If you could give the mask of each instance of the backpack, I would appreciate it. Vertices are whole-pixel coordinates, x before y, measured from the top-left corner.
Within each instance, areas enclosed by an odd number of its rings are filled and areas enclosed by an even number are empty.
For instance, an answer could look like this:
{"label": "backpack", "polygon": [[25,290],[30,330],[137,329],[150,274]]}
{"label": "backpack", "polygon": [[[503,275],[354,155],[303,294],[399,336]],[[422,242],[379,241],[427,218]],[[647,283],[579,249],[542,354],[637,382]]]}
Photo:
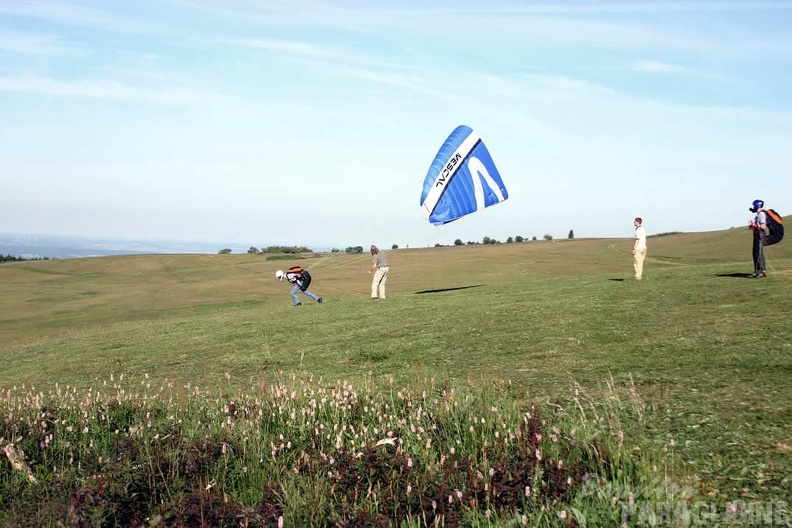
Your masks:
{"label": "backpack", "polygon": [[302,291],[306,291],[310,285],[312,279],[310,273],[306,270],[305,270],[300,266],[293,266],[288,269],[287,273],[291,273],[297,275],[297,284]]}
{"label": "backpack", "polygon": [[765,209],[766,223],[768,229],[768,233],[765,238],[765,245],[772,245],[778,243],[783,239],[784,233],[783,220],[780,214],[779,214],[773,209]]}

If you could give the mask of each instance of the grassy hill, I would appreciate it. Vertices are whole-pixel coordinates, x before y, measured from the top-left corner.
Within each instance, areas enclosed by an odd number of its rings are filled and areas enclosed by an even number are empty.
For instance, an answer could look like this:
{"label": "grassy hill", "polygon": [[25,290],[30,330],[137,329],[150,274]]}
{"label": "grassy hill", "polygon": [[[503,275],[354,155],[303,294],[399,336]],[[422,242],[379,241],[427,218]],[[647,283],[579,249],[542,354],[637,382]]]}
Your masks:
{"label": "grassy hill", "polygon": [[792,496],[788,467],[792,467],[792,339],[790,297],[792,290],[792,241],[768,248],[768,279],[741,278],[752,270],[750,232],[736,228],[723,231],[650,237],[644,281],[633,280],[630,239],[589,239],[400,250],[389,253],[391,268],[386,301],[369,301],[369,255],[319,255],[295,262],[311,269],[315,281],[311,287],[326,303],[292,307],[287,284],[275,281],[274,271],[291,263],[258,255],[178,255],[117,257],[13,263],[0,265],[0,351],[3,357],[0,387],[71,385],[88,388],[120,374],[157,383],[198,386],[217,395],[238,387],[259,387],[298,374],[381,389],[415,386],[431,378],[448,386],[504,389],[514,401],[553,403],[581,390],[597,398],[640,398],[651,418],[632,425],[638,449],[658,450],[674,442],[683,478],[711,496],[761,500]]}

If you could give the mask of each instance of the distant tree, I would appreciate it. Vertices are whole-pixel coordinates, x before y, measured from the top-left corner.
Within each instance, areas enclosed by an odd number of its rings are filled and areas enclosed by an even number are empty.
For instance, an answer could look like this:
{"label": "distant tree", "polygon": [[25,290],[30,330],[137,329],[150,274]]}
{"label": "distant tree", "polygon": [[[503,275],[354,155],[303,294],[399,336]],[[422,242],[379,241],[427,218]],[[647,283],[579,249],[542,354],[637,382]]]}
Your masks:
{"label": "distant tree", "polygon": [[537,241],[537,237],[535,236],[533,236],[532,239],[532,241]]}
{"label": "distant tree", "polygon": [[549,234],[546,234],[543,236],[544,240],[548,241],[552,241],[553,240],[553,236]]}
{"label": "distant tree", "polygon": [[514,241],[514,239],[510,236],[509,236],[506,241],[506,243],[513,243]]}
{"label": "distant tree", "polygon": [[331,253],[339,253],[341,250],[337,248],[332,248],[331,251]]}
{"label": "distant tree", "polygon": [[439,243],[435,243],[434,247],[444,247],[443,244]]}
{"label": "distant tree", "polygon": [[522,236],[518,235],[515,238],[515,242],[520,243],[524,241],[524,238]]}
{"label": "distant tree", "polygon": [[353,246],[355,247],[350,246],[345,249],[345,252],[349,254],[359,254],[363,253],[363,247],[361,246]]}
{"label": "distant tree", "polygon": [[7,255],[0,255],[0,263],[7,262],[33,261],[44,260],[49,260],[49,257],[37,257],[27,258],[20,256],[14,256],[9,254]]}
{"label": "distant tree", "polygon": [[260,252],[260,251],[257,247],[253,246],[251,246],[247,251],[248,254],[259,254]]}
{"label": "distant tree", "polygon": [[399,245],[394,243],[391,248],[393,250],[399,249]]}
{"label": "distant tree", "polygon": [[269,246],[261,250],[261,252],[269,254],[274,253],[297,254],[302,253],[314,253],[311,249],[306,247],[288,246]]}
{"label": "distant tree", "polygon": [[218,254],[231,254],[232,252],[232,250],[228,248],[224,248],[219,251]]}
{"label": "distant tree", "polygon": [[482,244],[486,244],[485,245],[493,243],[491,238],[487,236],[485,236],[484,238],[483,236]]}
{"label": "distant tree", "polygon": [[574,231],[572,230],[570,230],[568,234],[568,239],[574,239]]}
{"label": "distant tree", "polygon": [[468,240],[467,245],[478,245],[479,243],[480,242],[473,241],[469,241]]}
{"label": "distant tree", "polygon": [[454,241],[454,245],[457,246],[459,246],[464,245],[464,244],[461,239],[457,239]]}

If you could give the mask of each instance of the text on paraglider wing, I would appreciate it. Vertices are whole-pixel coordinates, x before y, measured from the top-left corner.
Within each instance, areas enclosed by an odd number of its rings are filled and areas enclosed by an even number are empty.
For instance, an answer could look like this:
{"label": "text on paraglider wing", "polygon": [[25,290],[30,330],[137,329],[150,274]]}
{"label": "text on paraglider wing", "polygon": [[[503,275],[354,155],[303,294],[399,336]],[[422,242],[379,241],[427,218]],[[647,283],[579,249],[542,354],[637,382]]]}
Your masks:
{"label": "text on paraglider wing", "polygon": [[456,166],[462,159],[462,155],[457,151],[455,154],[449,161],[441,173],[435,185],[436,187],[444,185],[448,180],[450,175],[454,173]]}

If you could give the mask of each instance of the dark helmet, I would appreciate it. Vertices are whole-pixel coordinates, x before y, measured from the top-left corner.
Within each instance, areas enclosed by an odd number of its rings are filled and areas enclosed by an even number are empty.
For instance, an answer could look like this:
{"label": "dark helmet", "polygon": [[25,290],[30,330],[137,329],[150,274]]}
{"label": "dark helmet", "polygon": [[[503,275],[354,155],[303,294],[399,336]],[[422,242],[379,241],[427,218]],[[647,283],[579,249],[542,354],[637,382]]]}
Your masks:
{"label": "dark helmet", "polygon": [[764,201],[758,199],[753,201],[752,206],[749,210],[752,212],[756,212],[759,208],[760,209],[764,207]]}

